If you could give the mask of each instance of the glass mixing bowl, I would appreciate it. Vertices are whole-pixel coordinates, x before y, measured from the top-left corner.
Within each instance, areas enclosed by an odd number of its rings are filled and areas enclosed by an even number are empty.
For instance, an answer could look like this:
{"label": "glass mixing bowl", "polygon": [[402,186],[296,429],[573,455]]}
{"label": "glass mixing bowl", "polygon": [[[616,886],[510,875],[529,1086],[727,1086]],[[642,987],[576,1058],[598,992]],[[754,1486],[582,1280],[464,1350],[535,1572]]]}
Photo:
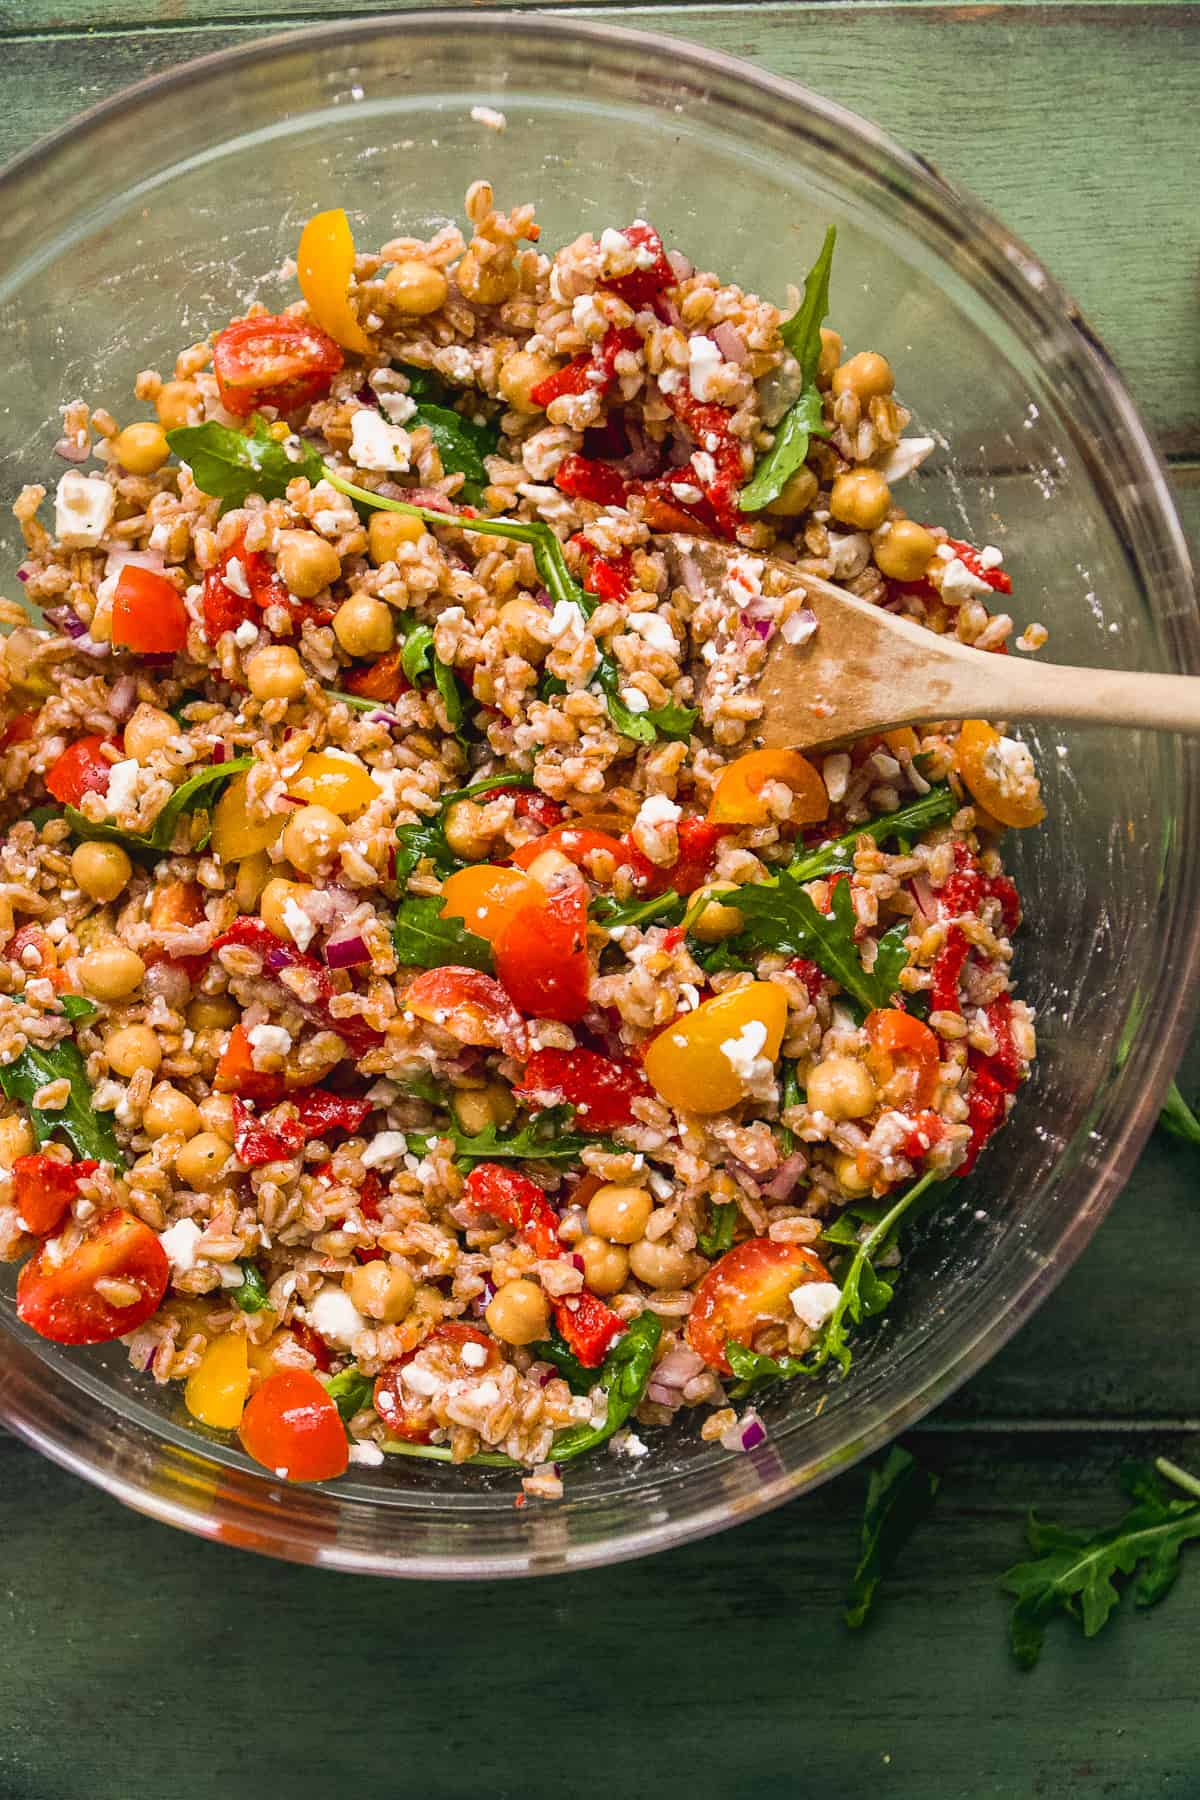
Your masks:
{"label": "glass mixing bowl", "polygon": [[[904,496],[910,509],[1004,548],[1020,618],[1045,620],[1057,660],[1146,668],[1200,669],[1200,637],[1185,550],[1158,462],[1121,381],[1071,303],[1031,255],[986,213],[863,121],[795,85],[677,41],[544,16],[453,13],[332,25],[213,56],[129,91],[42,144],[0,176],[0,325],[8,353],[0,492],[54,477],[58,403],[83,394],[127,417],[133,377],[261,298],[274,308],[296,292],[279,271],[313,210],[344,203],[362,246],[459,218],[467,182],[486,172],[502,204],[536,199],[547,245],[643,215],[698,262],[780,301],[811,261],[826,221],[839,226],[832,316],[851,346],[878,346],[892,359],[916,424],[947,446]],[[1049,819],[1009,844],[1029,912],[1018,961],[1023,991],[1038,1008],[1042,1054],[1009,1128],[923,1237],[880,1329],[859,1347],[849,1379],[821,1391],[785,1387],[763,1403],[769,1441],[745,1456],[702,1443],[686,1415],[637,1465],[605,1454],[570,1467],[564,1500],[515,1510],[512,1478],[397,1459],[321,1490],[290,1489],[267,1479],[235,1449],[190,1427],[178,1396],[130,1373],[121,1347],[64,1355],[15,1323],[10,1269],[0,1285],[0,1417],[36,1447],[140,1510],[200,1534],[298,1560],[395,1576],[492,1576],[579,1567],[645,1553],[742,1520],[814,1485],[913,1423],[991,1355],[1047,1294],[1090,1237],[1133,1165],[1180,1047],[1197,972],[1197,750],[1174,738],[1099,730],[1036,732]],[[0,565],[8,591],[20,546],[8,525]],[[481,102],[507,115],[502,133],[470,117]]]}

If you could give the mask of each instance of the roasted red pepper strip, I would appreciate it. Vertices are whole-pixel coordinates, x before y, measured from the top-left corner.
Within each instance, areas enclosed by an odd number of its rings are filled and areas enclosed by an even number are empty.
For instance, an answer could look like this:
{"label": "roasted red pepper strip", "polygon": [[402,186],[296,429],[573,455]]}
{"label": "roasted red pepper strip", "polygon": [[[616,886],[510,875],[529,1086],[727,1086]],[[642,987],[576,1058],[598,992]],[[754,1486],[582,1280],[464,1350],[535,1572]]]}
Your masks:
{"label": "roasted red pepper strip", "polygon": [[580,395],[592,388],[606,394],[616,380],[615,362],[621,351],[640,349],[641,339],[633,328],[610,328],[599,343],[530,389],[530,399],[536,407],[547,408],[555,400],[566,395]]}
{"label": "roasted red pepper strip", "polygon": [[602,506],[624,507],[628,490],[626,480],[614,469],[602,462],[576,454],[565,457],[554,475],[555,484],[561,492],[571,497],[590,501]]}
{"label": "roasted red pepper strip", "polygon": [[580,533],[570,541],[580,549],[586,588],[601,600],[622,604],[628,600],[634,584],[632,553],[628,550],[613,558],[603,558]]}
{"label": "roasted red pepper strip", "polygon": [[935,1011],[962,1013],[958,989],[959,979],[969,954],[970,944],[961,926],[953,924],[948,929],[944,945],[935,958],[932,969],[931,1008]]}
{"label": "roasted red pepper strip", "polygon": [[558,1217],[543,1190],[530,1178],[516,1170],[497,1163],[480,1163],[467,1175],[466,1190],[477,1206],[511,1227],[540,1258],[560,1257],[563,1248],[558,1236]]}
{"label": "roasted red pepper strip", "polygon": [[260,1119],[245,1106],[238,1094],[234,1095],[235,1150],[239,1159],[250,1167],[291,1158],[312,1137],[325,1137],[334,1129],[350,1131],[357,1130],[373,1107],[370,1100],[340,1096],[324,1089],[312,1088],[297,1092],[291,1099],[296,1113],[272,1114],[269,1120]]}
{"label": "roasted red pepper strip", "polygon": [[904,1141],[904,1153],[910,1161],[919,1161],[944,1137],[945,1124],[940,1115],[929,1109],[916,1114],[911,1123]]}
{"label": "roasted red pepper strip", "polygon": [[625,1322],[592,1293],[585,1289],[578,1294],[553,1303],[553,1313],[558,1332],[579,1362],[586,1368],[595,1368],[601,1364],[613,1340],[626,1329]]}
{"label": "roasted red pepper strip", "polygon": [[653,226],[640,219],[621,233],[633,247],[652,253],[654,260],[648,267],[635,269],[627,275],[606,279],[603,286],[618,295],[636,310],[653,304],[662,292],[676,283],[677,278],[665,253],[661,238]]}
{"label": "roasted red pepper strip", "polygon": [[986,1011],[988,1022],[997,1042],[997,1050],[982,1065],[1005,1093],[1014,1093],[1020,1085],[1022,1070],[1021,1060],[1016,1050],[1012,1027],[1012,998],[1005,992],[988,1004]]}
{"label": "roasted red pepper strip", "polygon": [[633,1101],[649,1091],[644,1076],[636,1067],[582,1047],[569,1051],[553,1049],[539,1050],[531,1057],[514,1092],[531,1108],[553,1106],[564,1101],[575,1108],[575,1124],[580,1130],[602,1132],[634,1122]]}
{"label": "roasted red pepper strip", "polygon": [[948,546],[976,579],[984,581],[993,591],[1007,595],[1012,593],[1011,579],[1001,568],[985,565],[981,559],[981,552],[968,543],[950,538],[946,541]]}
{"label": "roasted red pepper strip", "polygon": [[[518,790],[513,795],[515,817],[528,819],[548,831],[561,824],[564,814],[564,807],[536,790]],[[482,793],[479,797],[481,805],[509,794],[513,791],[502,785]]]}
{"label": "roasted red pepper strip", "polygon": [[301,1000],[286,984],[280,983],[290,1001],[312,1022],[339,1035],[353,1052],[360,1054],[379,1042],[379,1034],[358,1017],[338,1018],[330,1011],[330,1001],[339,992],[328,970],[314,958],[281,941],[258,917],[240,914],[228,929],[213,942],[212,953],[233,943],[257,951],[263,958],[265,974],[276,977],[285,968],[303,969],[313,978],[317,994],[313,1000]]}
{"label": "roasted red pepper strip", "polygon": [[57,1230],[75,1198],[81,1180],[95,1173],[99,1165],[95,1160],[67,1162],[42,1152],[17,1158],[13,1165],[13,1201],[22,1227],[37,1236],[45,1236]]}
{"label": "roasted red pepper strip", "polygon": [[960,1176],[965,1176],[971,1172],[983,1147],[1004,1121],[1007,1111],[1004,1090],[986,1068],[972,1056],[972,1078],[968,1098],[968,1119],[972,1134],[965,1159],[956,1172]]}
{"label": "roasted red pepper strip", "polygon": [[639,892],[652,897],[672,889],[682,895],[688,895],[704,884],[710,875],[720,838],[736,827],[708,821],[695,816],[682,818],[677,826],[678,854],[674,864],[664,867],[651,863],[629,839],[624,840],[624,861],[633,869]]}

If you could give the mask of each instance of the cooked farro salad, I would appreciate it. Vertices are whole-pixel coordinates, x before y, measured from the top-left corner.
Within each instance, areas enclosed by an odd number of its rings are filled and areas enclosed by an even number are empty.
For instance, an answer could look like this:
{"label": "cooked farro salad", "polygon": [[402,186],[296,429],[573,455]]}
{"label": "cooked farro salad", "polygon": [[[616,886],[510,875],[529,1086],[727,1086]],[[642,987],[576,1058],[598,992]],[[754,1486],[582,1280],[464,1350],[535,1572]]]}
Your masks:
{"label": "cooked farro salad", "polygon": [[[600,1446],[635,1460],[683,1408],[728,1449],[761,1443],[760,1391],[846,1370],[855,1329],[890,1300],[901,1230],[967,1172],[1008,1113],[1035,1051],[1033,1018],[1009,977],[1021,906],[996,844],[1043,815],[1029,752],[980,719],[895,731],[813,759],[756,745],[755,679],[774,633],[798,644],[814,627],[788,563],[986,650],[1008,648],[1002,556],[906,516],[892,490],[934,447],[911,435],[888,360],[824,327],[835,233],[782,309],[696,267],[643,220],[543,253],[530,204],[499,212],[482,180],[466,196],[468,223],[357,254],[343,211],[312,218],[297,250],[301,300],[276,316],[257,306],[138,380],[129,423],[80,399],[65,405],[57,488],[29,485],[15,504],[27,550],[20,576],[46,627],[3,601],[3,836],[0,853],[0,1257],[20,1262],[15,1311],[28,1328],[63,1346],[121,1341],[137,1368],[280,1478],[311,1482],[396,1454],[516,1469],[525,1495],[557,1497],[564,1463]],[[722,592],[662,538],[715,535],[740,547]]]}

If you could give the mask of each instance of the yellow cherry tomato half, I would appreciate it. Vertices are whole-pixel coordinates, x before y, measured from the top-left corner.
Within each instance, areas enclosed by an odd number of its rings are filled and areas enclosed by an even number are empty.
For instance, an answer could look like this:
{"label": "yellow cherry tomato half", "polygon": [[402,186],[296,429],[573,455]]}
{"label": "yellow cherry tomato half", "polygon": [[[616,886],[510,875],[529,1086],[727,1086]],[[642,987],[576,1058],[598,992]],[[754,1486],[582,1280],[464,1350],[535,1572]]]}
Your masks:
{"label": "yellow cherry tomato half", "polygon": [[248,807],[247,794],[248,774],[242,773],[229,782],[213,810],[211,843],[213,852],[220,863],[236,863],[270,847],[277,839],[285,822],[284,816],[274,816],[266,820],[251,816]]}
{"label": "yellow cherry tomato half", "polygon": [[287,792],[309,804],[321,804],[340,817],[347,817],[369,805],[381,793],[378,785],[360,759],[339,749],[306,754],[296,775],[285,777]]}
{"label": "yellow cherry tomato half", "polygon": [[777,782],[789,788],[793,797],[788,816],[793,824],[819,823],[828,816],[829,801],[823,780],[815,768],[797,751],[763,749],[750,752],[736,759],[723,770],[717,782],[708,813],[709,821],[716,823],[763,825],[773,817],[762,790],[769,783]]}
{"label": "yellow cherry tomato half", "polygon": [[520,909],[525,906],[542,902],[545,892],[537,882],[517,869],[505,866],[478,864],[457,871],[447,878],[442,887],[442,917],[463,918],[468,930],[494,944]]}
{"label": "yellow cherry tomato half", "polygon": [[340,207],[315,214],[302,230],[297,253],[297,271],[299,286],[317,324],[342,347],[356,353],[369,352],[370,344],[349,303],[349,286],[354,269],[355,249],[346,214]]}
{"label": "yellow cherry tomato half", "polygon": [[956,747],[956,762],[963,780],[974,799],[1001,824],[1016,828],[1026,828],[1039,823],[1046,817],[1038,780],[1029,751],[1016,740],[1004,738],[986,721],[968,720],[963,723]]}
{"label": "yellow cherry tomato half", "polygon": [[189,1377],[185,1389],[185,1403],[190,1414],[201,1423],[215,1429],[234,1430],[240,1425],[249,1390],[250,1370],[247,1341],[242,1334],[228,1334],[210,1342],[197,1367]]}
{"label": "yellow cherry tomato half", "polygon": [[706,1001],[659,1033],[645,1053],[644,1072],[655,1090],[672,1108],[709,1115],[728,1109],[744,1099],[762,1058],[774,1064],[779,1054],[787,1018],[787,1000],[783,988],[771,982],[755,982]]}

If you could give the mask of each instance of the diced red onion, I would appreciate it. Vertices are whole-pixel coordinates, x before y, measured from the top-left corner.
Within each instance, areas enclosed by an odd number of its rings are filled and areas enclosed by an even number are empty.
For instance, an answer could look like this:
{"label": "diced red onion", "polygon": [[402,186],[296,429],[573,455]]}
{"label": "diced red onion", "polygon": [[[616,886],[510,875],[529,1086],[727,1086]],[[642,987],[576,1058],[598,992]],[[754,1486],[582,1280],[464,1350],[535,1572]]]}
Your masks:
{"label": "diced red onion", "polygon": [[761,1446],[767,1439],[767,1434],[760,1418],[753,1409],[747,1409],[740,1419],[722,1434],[719,1440],[725,1449],[735,1452],[745,1452]]}
{"label": "diced red onion", "polygon": [[534,593],[533,598],[537,604],[547,610],[553,611],[555,604],[554,599],[544,587],[539,587]]}
{"label": "diced red onion", "polygon": [[331,968],[347,968],[370,962],[370,953],[362,936],[357,934],[340,940],[331,941],[326,944],[324,952],[326,964]]}
{"label": "diced red onion", "polygon": [[586,1274],[586,1266],[583,1256],[577,1253],[572,1253],[570,1259],[575,1269],[581,1274]]}
{"label": "diced red onion", "polygon": [[285,802],[294,806],[303,807],[309,803],[302,798],[297,796],[286,793],[279,797]]}
{"label": "diced red onion", "polygon": [[23,568],[19,568],[17,572],[17,579],[24,584],[28,583],[31,573]]}
{"label": "diced red onion", "polygon": [[634,423],[627,421],[626,428],[631,447],[629,454],[619,462],[617,466],[621,474],[628,479],[640,478],[656,474],[662,459],[662,447],[648,436]]}
{"label": "diced red onion", "polygon": [[60,605],[44,609],[44,616],[49,623],[72,639],[78,640],[88,635],[86,626],[69,605]]}
{"label": "diced red onion", "polygon": [[118,722],[122,723],[128,719],[136,704],[137,693],[136,684],[132,676],[123,674],[114,684],[109,695],[108,708],[113,718]]}
{"label": "diced red onion", "polygon": [[694,271],[694,264],[680,251],[673,249],[666,252],[666,258],[675,276],[677,282],[682,282],[690,278]]}
{"label": "diced red onion", "polygon": [[704,599],[705,585],[700,569],[691,553],[683,553],[680,559],[680,573],[683,585],[692,598],[698,600]]}
{"label": "diced red onion", "polygon": [[752,616],[748,612],[741,615],[742,621],[753,634],[764,641],[769,639],[774,629],[774,621],[769,618]]}
{"label": "diced red onion", "polygon": [[727,1157],[724,1166],[752,1195],[758,1196],[762,1189],[762,1181],[749,1167],[734,1157]]}
{"label": "diced red onion", "polygon": [[669,1351],[655,1367],[653,1374],[655,1383],[665,1388],[681,1391],[685,1385],[705,1368],[704,1360],[685,1345],[679,1345]]}
{"label": "diced red onion", "polygon": [[782,1162],[771,1178],[761,1189],[764,1197],[778,1201],[787,1201],[807,1167],[807,1155],[801,1151],[795,1151]]}
{"label": "diced red onion", "polygon": [[730,321],[723,321],[714,328],[711,334],[713,339],[728,362],[739,365],[747,360],[748,352],[746,343],[740,331]]}
{"label": "diced red onion", "polygon": [[212,745],[211,762],[215,765],[221,765],[227,760],[228,752],[224,742],[218,740]]}
{"label": "diced red onion", "polygon": [[430,488],[407,488],[395,483],[384,482],[378,485],[377,492],[386,497],[423,508],[450,513],[456,510],[453,504],[440,490]]}
{"label": "diced red onion", "polygon": [[677,328],[682,328],[683,321],[681,312],[675,302],[666,296],[660,294],[658,304],[668,324]]}
{"label": "diced red onion", "polygon": [[767,1435],[765,1428],[756,1416],[744,1422],[742,1430],[742,1446],[744,1450],[750,1450],[765,1442]]}
{"label": "diced red onion", "polygon": [[923,873],[914,875],[911,881],[911,891],[919,911],[930,922],[936,922],[938,915],[938,904],[927,876]]}

